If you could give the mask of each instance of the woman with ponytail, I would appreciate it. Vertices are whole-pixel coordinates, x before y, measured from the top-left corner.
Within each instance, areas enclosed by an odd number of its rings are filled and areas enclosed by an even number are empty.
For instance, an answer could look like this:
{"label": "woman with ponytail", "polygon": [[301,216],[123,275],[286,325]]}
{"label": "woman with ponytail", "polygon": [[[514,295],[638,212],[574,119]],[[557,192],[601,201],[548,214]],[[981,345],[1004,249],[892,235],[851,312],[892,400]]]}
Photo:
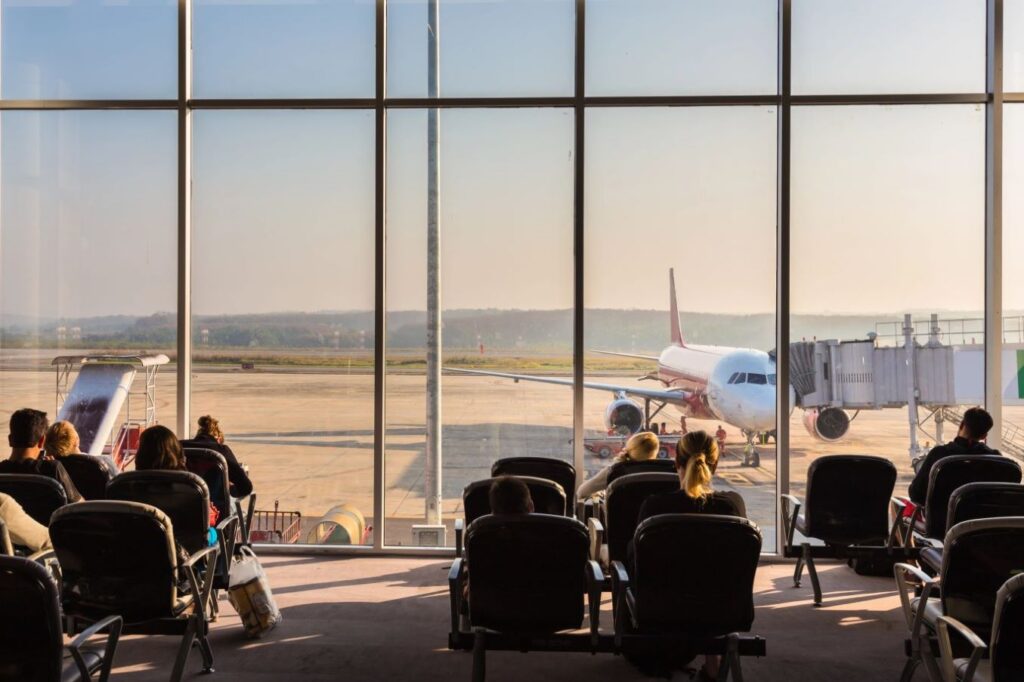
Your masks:
{"label": "woman with ponytail", "polygon": [[238,498],[244,497],[253,491],[253,486],[245,470],[241,465],[230,447],[224,442],[225,438],[217,419],[209,415],[203,415],[198,420],[198,429],[194,439],[184,440],[180,443],[183,448],[204,448],[220,453],[224,458],[228,466],[228,473],[231,495]]}

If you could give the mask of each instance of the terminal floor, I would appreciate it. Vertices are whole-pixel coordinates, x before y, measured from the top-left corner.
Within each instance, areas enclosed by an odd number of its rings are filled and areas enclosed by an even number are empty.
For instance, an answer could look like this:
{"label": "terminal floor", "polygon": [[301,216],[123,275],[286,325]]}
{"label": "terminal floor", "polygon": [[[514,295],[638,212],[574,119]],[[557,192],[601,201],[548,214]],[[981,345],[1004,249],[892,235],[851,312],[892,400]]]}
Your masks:
{"label": "terminal floor", "polygon": [[[278,556],[263,559],[285,621],[263,640],[245,640],[237,617],[226,600],[211,635],[217,673],[201,676],[198,649],[190,657],[185,679],[213,682],[412,680],[470,680],[471,655],[447,650],[448,604],[446,573],[451,561],[405,558],[356,558],[336,559]],[[764,563],[756,577],[756,618],[753,631],[767,638],[767,658],[744,660],[743,670],[746,681],[770,681],[898,679],[902,667],[904,627],[892,578],[859,577],[844,565],[823,564],[820,572],[826,595],[823,608],[812,608],[809,579],[800,589],[791,587],[792,564]],[[530,680],[600,680],[604,682],[647,679],[621,658],[610,654],[488,652],[488,678],[491,682]],[[112,678],[121,681],[167,681],[177,646],[175,638],[131,636],[121,641]],[[611,629],[610,603],[602,614],[602,629]],[[674,680],[690,679],[683,673],[676,673]]]}

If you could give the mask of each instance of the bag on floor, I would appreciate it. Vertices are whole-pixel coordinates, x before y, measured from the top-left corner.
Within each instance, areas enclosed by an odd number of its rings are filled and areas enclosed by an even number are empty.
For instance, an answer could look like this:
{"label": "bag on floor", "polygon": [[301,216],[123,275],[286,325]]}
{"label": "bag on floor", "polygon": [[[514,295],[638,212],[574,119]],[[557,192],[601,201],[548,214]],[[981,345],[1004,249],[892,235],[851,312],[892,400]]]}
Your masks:
{"label": "bag on floor", "polygon": [[282,615],[275,601],[266,575],[253,551],[250,547],[242,547],[239,558],[232,563],[229,574],[229,601],[239,614],[247,637],[258,638],[273,629],[282,619]]}

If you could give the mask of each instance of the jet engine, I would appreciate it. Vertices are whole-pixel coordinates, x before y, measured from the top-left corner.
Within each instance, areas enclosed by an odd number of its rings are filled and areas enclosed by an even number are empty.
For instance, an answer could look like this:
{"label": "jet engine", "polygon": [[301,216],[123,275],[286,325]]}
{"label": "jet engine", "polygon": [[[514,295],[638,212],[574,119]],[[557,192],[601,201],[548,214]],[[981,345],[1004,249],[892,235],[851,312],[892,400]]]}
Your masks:
{"label": "jet engine", "polygon": [[811,409],[804,412],[803,419],[804,426],[810,435],[816,439],[828,442],[836,442],[843,438],[849,430],[851,419],[844,410],[834,407],[828,407],[821,409]]}
{"label": "jet engine", "polygon": [[641,430],[644,425],[644,416],[642,408],[636,403],[626,398],[618,398],[609,404],[605,413],[605,424],[608,431],[625,436],[631,435]]}

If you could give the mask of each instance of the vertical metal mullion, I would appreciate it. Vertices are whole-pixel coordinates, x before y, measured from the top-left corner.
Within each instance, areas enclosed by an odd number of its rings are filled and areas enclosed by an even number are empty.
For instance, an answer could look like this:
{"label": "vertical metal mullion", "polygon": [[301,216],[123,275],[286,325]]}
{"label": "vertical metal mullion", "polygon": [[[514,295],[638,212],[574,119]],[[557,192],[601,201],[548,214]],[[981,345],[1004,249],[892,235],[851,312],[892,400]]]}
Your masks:
{"label": "vertical metal mullion", "polygon": [[[779,0],[778,19],[778,82],[779,108],[777,112],[777,231],[776,334],[777,390],[776,473],[777,501],[780,495],[790,493],[790,440],[789,417],[790,355],[789,348],[790,326],[790,192],[791,110],[791,0]],[[776,552],[782,554],[784,541],[781,505],[776,501]]]}
{"label": "vertical metal mullion", "polygon": [[574,221],[573,228],[574,258],[573,337],[573,462],[577,477],[576,486],[581,484],[585,473],[583,441],[584,431],[583,419],[584,345],[584,202],[585,198],[584,183],[585,119],[584,97],[585,93],[585,68],[586,0],[576,0],[575,33],[574,118]]}
{"label": "vertical metal mullion", "polygon": [[385,404],[386,368],[385,345],[386,323],[385,311],[386,241],[385,221],[386,177],[386,112],[384,104],[385,94],[386,59],[386,0],[376,0],[375,89],[375,253],[374,370],[374,488],[373,493],[374,505],[373,546],[375,550],[383,550],[385,537]]}
{"label": "vertical metal mullion", "polygon": [[178,179],[177,186],[177,353],[176,377],[177,431],[180,437],[187,437],[189,431],[192,363],[191,274],[191,124],[189,101],[191,93],[191,15],[190,0],[178,0],[178,77],[177,110]]}
{"label": "vertical metal mullion", "polygon": [[1002,431],[1002,321],[1003,314],[1002,279],[1002,221],[1003,87],[1003,0],[987,0],[986,81],[987,98],[986,111],[985,235],[985,405],[993,416],[994,426],[988,439],[989,445],[996,448],[1000,446]]}

